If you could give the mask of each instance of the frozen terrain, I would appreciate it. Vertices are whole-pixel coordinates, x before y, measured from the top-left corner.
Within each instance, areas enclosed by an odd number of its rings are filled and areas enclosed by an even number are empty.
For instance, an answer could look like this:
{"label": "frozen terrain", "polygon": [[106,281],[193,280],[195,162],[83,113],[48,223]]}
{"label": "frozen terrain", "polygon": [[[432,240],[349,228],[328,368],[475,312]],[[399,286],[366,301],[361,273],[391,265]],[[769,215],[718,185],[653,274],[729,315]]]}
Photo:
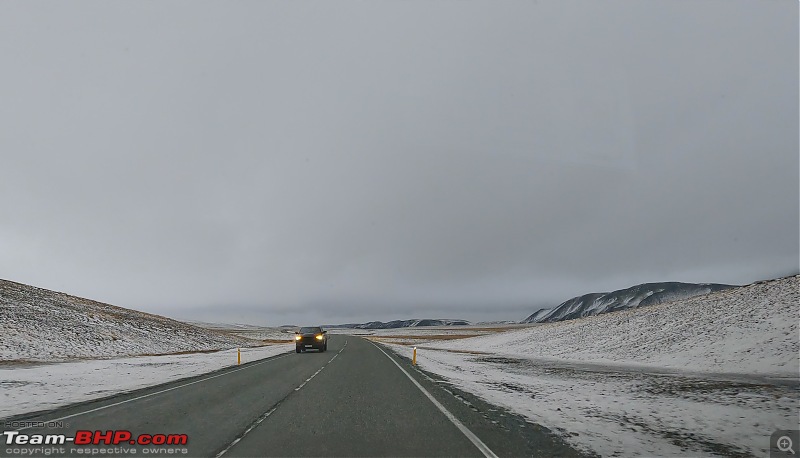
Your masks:
{"label": "frozen terrain", "polygon": [[259,341],[222,331],[202,328],[164,317],[119,307],[65,294],[8,281],[0,280],[0,361],[60,361],[78,358],[101,358],[140,355],[149,355],[227,349],[243,346],[262,345]]}
{"label": "frozen terrain", "polygon": [[[797,429],[800,400],[798,321],[800,306],[800,277],[789,277],[670,303],[567,321],[535,325],[527,328],[457,339],[416,339],[419,367],[451,383],[557,432],[576,447],[606,456],[769,455],[769,437],[776,429]],[[411,349],[387,335],[378,340],[404,356],[410,356]]]}
{"label": "frozen terrain", "polygon": [[519,358],[537,358],[635,365],[686,370],[751,374],[798,375],[800,344],[798,340],[798,322],[800,315],[800,276],[781,279],[722,291],[690,299],[574,320],[534,325],[527,328],[489,335],[478,339],[464,339],[429,344],[434,348],[485,352]]}

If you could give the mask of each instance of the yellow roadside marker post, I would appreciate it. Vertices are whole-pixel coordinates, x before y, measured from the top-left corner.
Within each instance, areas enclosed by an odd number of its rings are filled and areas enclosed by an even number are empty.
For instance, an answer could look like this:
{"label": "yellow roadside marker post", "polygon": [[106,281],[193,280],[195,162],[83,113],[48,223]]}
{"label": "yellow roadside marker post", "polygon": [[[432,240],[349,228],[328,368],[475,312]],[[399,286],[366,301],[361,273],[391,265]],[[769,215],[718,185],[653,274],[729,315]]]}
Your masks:
{"label": "yellow roadside marker post", "polygon": [[241,363],[241,353],[240,348],[237,348],[237,365],[240,365]]}
{"label": "yellow roadside marker post", "polygon": [[416,365],[417,348],[415,347],[413,347],[413,352],[412,365]]}

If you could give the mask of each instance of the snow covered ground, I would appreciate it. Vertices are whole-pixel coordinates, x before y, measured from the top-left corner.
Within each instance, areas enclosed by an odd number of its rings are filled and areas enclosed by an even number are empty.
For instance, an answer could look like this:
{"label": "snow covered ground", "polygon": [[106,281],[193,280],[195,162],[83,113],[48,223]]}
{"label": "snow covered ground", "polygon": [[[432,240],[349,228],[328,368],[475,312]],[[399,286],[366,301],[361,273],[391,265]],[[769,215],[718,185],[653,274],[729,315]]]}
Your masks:
{"label": "snow covered ground", "polygon": [[[238,364],[236,348],[217,352],[123,358],[40,364],[0,364],[0,418],[31,412],[50,409],[69,404],[103,397],[205,373]],[[279,344],[254,348],[242,348],[242,363],[250,362],[294,350],[293,344]]]}
{"label": "snow covered ground", "polygon": [[489,335],[485,337],[430,343],[432,348],[486,352],[520,358],[534,358],[620,364],[661,368],[671,368],[694,371],[771,374],[797,377],[800,370],[798,328],[800,317],[800,276],[781,279],[723,291],[690,299],[574,320],[536,325],[527,328]]}
{"label": "snow covered ground", "polygon": [[[475,355],[437,350],[419,349],[417,360],[420,368],[442,377],[459,388],[477,395],[489,402],[526,417],[529,421],[549,428],[578,448],[605,456],[628,456],[769,455],[769,437],[776,429],[798,429],[798,384],[783,384],[771,379],[718,377],[708,374],[669,372],[646,372],[627,367],[612,367],[505,358],[491,355]],[[398,353],[409,358],[412,351],[407,346],[387,344]]]}
{"label": "snow covered ground", "polygon": [[[606,456],[769,455],[769,437],[776,429],[798,429],[800,398],[798,326],[800,307],[800,277],[790,277],[666,304],[455,340],[432,339],[418,342],[418,363],[422,369],[441,376],[453,384],[557,432],[577,447]],[[407,358],[411,354],[410,347],[381,341]]]}

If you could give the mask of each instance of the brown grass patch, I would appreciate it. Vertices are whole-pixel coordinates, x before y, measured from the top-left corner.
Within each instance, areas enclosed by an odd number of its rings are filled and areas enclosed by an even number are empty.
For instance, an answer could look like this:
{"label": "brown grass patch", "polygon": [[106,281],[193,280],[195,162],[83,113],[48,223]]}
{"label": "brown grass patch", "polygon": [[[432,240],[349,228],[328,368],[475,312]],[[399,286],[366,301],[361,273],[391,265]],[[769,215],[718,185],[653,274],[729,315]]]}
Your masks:
{"label": "brown grass patch", "polygon": [[418,349],[429,350],[440,351],[444,351],[452,353],[466,354],[479,355],[489,355],[490,353],[479,351],[464,350],[444,349],[425,347],[417,347]]}
{"label": "brown grass patch", "polygon": [[22,359],[12,359],[10,360],[0,360],[0,368],[9,367],[33,367],[43,365],[54,364],[60,361],[41,361]]}
{"label": "brown grass patch", "polygon": [[375,335],[367,337],[371,339],[384,340],[402,339],[423,340],[453,340],[480,336],[480,334],[471,334],[467,335],[461,334],[453,334],[449,335],[387,335],[381,336]]}
{"label": "brown grass patch", "polygon": [[[215,353],[223,350],[221,349],[211,349],[209,350],[189,350],[173,352],[163,353],[147,353],[139,354],[124,356],[114,356],[111,358],[128,357],[151,356],[181,355],[187,354],[204,353]],[[106,357],[98,358],[99,359],[111,359]],[[85,358],[88,359],[95,359],[93,358]]]}
{"label": "brown grass patch", "polygon": [[417,346],[416,344],[409,342],[389,342],[389,343],[406,346],[415,346],[419,350],[423,350],[442,351],[446,352],[463,354],[480,355],[491,355],[491,353],[484,352],[480,351],[462,350],[449,349],[435,348],[423,346]]}

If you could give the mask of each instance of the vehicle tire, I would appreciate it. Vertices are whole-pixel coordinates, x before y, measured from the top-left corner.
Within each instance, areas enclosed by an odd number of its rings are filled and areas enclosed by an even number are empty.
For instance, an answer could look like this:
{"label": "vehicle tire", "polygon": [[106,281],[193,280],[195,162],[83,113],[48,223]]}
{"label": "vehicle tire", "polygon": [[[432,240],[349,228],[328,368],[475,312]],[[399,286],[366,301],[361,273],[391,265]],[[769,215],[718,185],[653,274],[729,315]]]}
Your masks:
{"label": "vehicle tire", "polygon": [[296,353],[301,353],[301,349],[300,347],[296,347]]}

